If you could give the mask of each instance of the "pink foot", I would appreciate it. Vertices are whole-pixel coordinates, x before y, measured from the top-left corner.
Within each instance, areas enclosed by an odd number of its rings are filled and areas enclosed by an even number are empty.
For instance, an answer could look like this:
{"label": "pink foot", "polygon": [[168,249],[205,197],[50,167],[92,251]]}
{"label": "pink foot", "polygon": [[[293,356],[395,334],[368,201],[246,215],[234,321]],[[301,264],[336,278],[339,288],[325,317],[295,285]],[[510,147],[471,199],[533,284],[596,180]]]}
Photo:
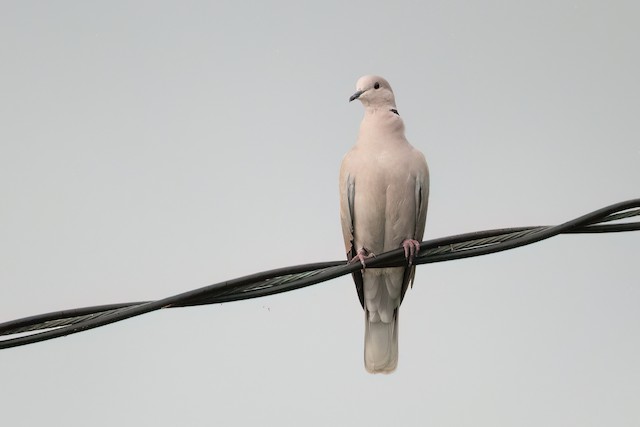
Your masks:
{"label": "pink foot", "polygon": [[365,260],[369,258],[375,257],[375,254],[371,253],[368,249],[364,248],[361,248],[357,253],[349,262],[350,263],[354,263],[358,261],[362,264],[363,270],[366,268]]}
{"label": "pink foot", "polygon": [[411,239],[407,239],[403,241],[402,246],[404,249],[404,254],[408,261],[408,265],[411,266],[413,263],[415,256],[419,253],[420,249],[420,244],[417,240]]}

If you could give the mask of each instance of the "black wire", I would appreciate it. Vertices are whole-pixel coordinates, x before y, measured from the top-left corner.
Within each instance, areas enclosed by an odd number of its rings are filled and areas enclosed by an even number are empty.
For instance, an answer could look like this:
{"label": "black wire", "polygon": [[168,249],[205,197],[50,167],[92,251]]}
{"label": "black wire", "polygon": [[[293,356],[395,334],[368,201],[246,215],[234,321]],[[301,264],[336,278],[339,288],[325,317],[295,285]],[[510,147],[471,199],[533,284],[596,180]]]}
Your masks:
{"label": "black wire", "polygon": [[[345,264],[344,260],[293,266],[258,273],[204,287],[159,300],[105,305],[59,311],[18,319],[0,324],[0,335],[5,335],[54,328],[43,332],[0,341],[0,350],[56,338],[102,326],[163,308],[182,307],[235,301],[277,294],[317,284],[359,270],[360,264]],[[626,213],[629,209],[640,208],[640,198],[608,206],[557,226],[521,227],[480,231],[441,238],[422,242],[420,255],[414,260],[415,264],[422,264],[446,261],[483,255],[507,250],[537,242],[561,234],[626,232],[640,229],[640,222],[604,225],[600,223],[640,214],[640,210]],[[402,248],[378,255],[367,262],[367,268],[375,268],[406,265]],[[523,232],[524,235],[502,241],[491,240],[501,236],[516,235]],[[429,253],[442,249],[447,252],[441,253]],[[456,249],[454,245],[461,245],[461,249]]]}

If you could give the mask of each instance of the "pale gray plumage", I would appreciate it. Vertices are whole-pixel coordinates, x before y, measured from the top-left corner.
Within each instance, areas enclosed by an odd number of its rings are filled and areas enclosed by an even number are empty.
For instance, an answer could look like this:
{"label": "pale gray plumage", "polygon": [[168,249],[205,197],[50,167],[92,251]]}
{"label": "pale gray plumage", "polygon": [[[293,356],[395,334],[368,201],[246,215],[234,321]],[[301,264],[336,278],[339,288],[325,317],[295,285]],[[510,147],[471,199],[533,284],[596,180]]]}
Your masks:
{"label": "pale gray plumage", "polygon": [[413,281],[415,266],[411,266],[412,254],[423,237],[426,217],[429,186],[429,174],[424,155],[409,144],[404,133],[404,124],[396,108],[394,95],[387,81],[379,76],[364,76],[357,81],[357,91],[349,100],[359,99],[366,108],[356,144],[345,156],[342,162],[339,179],[341,220],[346,252],[349,260],[362,262],[364,267],[368,256],[403,247],[409,259],[408,266],[380,269],[363,269],[353,275],[360,300],[365,312],[365,368],[372,373],[389,373],[396,369],[398,357],[398,311],[408,285]]}

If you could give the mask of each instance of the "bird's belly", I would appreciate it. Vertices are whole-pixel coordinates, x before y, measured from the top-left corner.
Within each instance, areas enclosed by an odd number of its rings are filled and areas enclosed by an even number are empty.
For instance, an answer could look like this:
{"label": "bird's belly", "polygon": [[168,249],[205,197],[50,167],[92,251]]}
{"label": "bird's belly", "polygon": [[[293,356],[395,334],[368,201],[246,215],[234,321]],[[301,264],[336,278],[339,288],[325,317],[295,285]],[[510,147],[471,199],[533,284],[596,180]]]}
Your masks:
{"label": "bird's belly", "polygon": [[356,184],[354,207],[354,238],[357,249],[364,248],[376,254],[398,248],[405,239],[412,238],[415,230],[415,197],[410,192],[412,186],[409,177],[400,180],[396,179],[388,179],[386,174],[382,173],[367,177],[360,177]]}

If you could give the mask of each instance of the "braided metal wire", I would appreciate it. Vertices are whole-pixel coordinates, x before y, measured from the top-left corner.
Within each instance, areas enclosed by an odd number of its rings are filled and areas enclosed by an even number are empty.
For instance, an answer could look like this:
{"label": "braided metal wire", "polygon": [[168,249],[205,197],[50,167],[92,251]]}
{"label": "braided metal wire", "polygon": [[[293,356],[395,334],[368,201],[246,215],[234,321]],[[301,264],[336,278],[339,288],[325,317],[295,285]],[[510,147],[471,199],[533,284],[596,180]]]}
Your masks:
{"label": "braided metal wire", "polygon": [[[48,313],[15,320],[0,324],[0,335],[12,335],[40,331],[29,335],[0,340],[0,349],[20,346],[71,334],[94,328],[159,309],[228,302],[276,294],[320,283],[359,270],[360,264],[347,264],[343,261],[328,262],[300,265],[262,272],[204,287],[156,301],[134,302],[81,308]],[[446,261],[498,252],[533,243],[559,234],[576,233],[604,233],[640,230],[640,222],[630,222],[614,224],[602,224],[640,215],[640,198],[612,205],[557,226],[541,226],[479,231],[422,242],[420,252],[413,263],[418,264]],[[367,262],[367,268],[376,268],[405,265],[406,261],[401,248],[377,256]]]}

